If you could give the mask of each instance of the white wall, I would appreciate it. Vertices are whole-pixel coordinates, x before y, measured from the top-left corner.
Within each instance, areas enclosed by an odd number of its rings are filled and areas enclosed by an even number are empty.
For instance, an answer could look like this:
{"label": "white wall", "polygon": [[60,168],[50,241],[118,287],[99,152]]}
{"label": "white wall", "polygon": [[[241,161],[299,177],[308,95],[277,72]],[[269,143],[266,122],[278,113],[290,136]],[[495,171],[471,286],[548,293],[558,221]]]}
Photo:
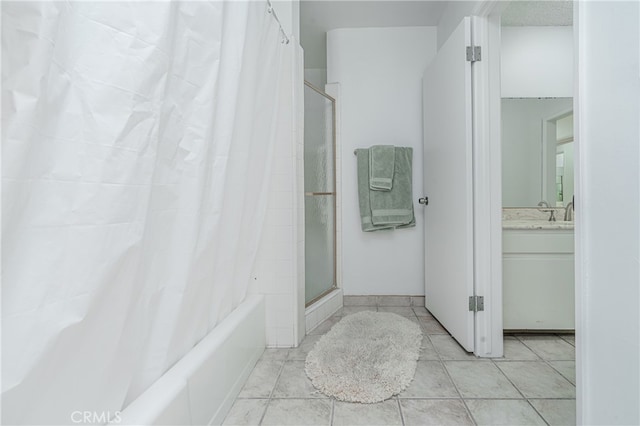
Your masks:
{"label": "white wall", "polygon": [[577,381],[578,424],[640,425],[640,319],[638,305],[640,298],[640,171],[640,133],[638,124],[640,115],[640,46],[639,38],[640,8],[639,2],[576,2],[577,49],[576,152],[577,157],[576,232],[577,324]]}
{"label": "white wall", "polygon": [[574,118],[572,113],[571,115],[557,120],[556,125],[557,125],[556,132],[556,138],[559,142],[565,139],[573,138],[573,120]]}
{"label": "white wall", "polygon": [[304,76],[305,80],[312,84],[317,88],[324,90],[327,82],[327,70],[319,68],[304,68]]}
{"label": "white wall", "polygon": [[573,29],[569,26],[564,27],[502,27],[501,61],[502,97],[573,97]]}
{"label": "white wall", "polygon": [[446,41],[464,17],[476,15],[480,12],[483,6],[486,1],[480,0],[457,0],[447,2],[446,6],[438,22],[437,29],[437,48],[439,49]]}
{"label": "white wall", "polygon": [[571,202],[575,193],[574,187],[575,177],[574,154],[574,149],[575,143],[573,142],[574,132],[573,128],[574,122],[574,117],[573,114],[556,121],[556,139],[561,142],[568,140],[572,141],[557,145],[556,150],[557,153],[563,153],[564,159],[563,182],[563,205],[566,206],[570,202]]}
{"label": "white wall", "polygon": [[563,205],[565,206],[570,202],[571,202],[575,192],[574,187],[575,166],[574,165],[574,142],[571,142],[563,144],[557,146],[557,153],[564,153],[563,194]]}
{"label": "white wall", "polygon": [[365,233],[361,231],[357,193],[356,158],[353,154],[354,149],[379,144],[389,144],[414,147],[413,187],[414,201],[422,194],[422,85],[421,76],[436,52],[436,27],[391,28],[338,29],[327,33],[328,64],[327,79],[329,83],[341,83],[341,133],[342,137],[341,160],[338,164],[342,172],[342,199],[343,289],[345,295],[388,294],[424,295],[424,277],[423,216],[420,211],[421,206],[415,203],[417,227],[413,228],[382,232]]}

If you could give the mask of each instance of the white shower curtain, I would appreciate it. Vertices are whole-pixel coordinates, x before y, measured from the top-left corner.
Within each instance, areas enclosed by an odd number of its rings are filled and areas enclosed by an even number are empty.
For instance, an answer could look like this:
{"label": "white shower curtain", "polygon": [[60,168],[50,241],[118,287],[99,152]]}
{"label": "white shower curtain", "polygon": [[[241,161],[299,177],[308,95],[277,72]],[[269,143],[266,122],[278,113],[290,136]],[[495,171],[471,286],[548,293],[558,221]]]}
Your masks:
{"label": "white shower curtain", "polygon": [[292,45],[283,44],[279,28],[264,2],[2,2],[2,229],[3,233],[2,336],[2,415],[4,424],[70,424],[74,410],[114,414],[148,387],[245,298],[265,212],[274,139],[279,126],[291,126],[290,117],[280,117],[278,106],[285,102],[282,75],[293,66]]}

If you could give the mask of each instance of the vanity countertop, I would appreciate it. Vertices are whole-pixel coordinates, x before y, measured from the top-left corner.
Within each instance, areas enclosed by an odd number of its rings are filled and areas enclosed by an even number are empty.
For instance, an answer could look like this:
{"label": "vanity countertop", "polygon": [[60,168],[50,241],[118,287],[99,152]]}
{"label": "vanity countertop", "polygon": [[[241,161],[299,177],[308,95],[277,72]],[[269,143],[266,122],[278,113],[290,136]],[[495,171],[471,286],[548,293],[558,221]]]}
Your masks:
{"label": "vanity countertop", "polygon": [[519,220],[503,220],[502,225],[502,229],[531,230],[549,230],[551,229],[574,230],[574,221],[555,221],[541,220],[521,219]]}

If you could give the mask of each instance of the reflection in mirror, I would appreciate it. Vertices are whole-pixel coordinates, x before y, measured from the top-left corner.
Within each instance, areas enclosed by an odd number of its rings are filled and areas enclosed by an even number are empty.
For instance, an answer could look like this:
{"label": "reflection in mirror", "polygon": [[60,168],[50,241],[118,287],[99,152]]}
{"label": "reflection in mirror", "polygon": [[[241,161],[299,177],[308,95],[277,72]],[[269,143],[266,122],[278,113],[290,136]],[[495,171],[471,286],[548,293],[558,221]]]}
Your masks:
{"label": "reflection in mirror", "polygon": [[555,164],[555,181],[556,205],[566,207],[568,203],[572,201],[574,193],[574,148],[573,125],[573,112],[555,121],[556,128],[555,137],[556,143],[554,153],[556,157]]}
{"label": "reflection in mirror", "polygon": [[[570,201],[573,195],[573,155],[572,98],[502,98],[502,161],[503,207],[535,207],[543,199],[551,205],[564,206]],[[561,159],[561,164],[557,159],[559,154]]]}

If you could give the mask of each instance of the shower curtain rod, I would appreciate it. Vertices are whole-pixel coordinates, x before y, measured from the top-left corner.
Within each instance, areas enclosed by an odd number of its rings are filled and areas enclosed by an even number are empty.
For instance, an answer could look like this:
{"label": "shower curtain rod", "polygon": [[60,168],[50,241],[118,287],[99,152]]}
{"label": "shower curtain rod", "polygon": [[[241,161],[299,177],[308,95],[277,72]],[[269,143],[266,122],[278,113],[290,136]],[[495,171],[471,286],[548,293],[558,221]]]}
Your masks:
{"label": "shower curtain rod", "polygon": [[288,44],[290,42],[289,38],[285,32],[281,23],[274,9],[270,0],[266,0],[268,5],[268,13],[272,14],[279,26],[280,31],[282,34],[284,38],[283,43]]}

